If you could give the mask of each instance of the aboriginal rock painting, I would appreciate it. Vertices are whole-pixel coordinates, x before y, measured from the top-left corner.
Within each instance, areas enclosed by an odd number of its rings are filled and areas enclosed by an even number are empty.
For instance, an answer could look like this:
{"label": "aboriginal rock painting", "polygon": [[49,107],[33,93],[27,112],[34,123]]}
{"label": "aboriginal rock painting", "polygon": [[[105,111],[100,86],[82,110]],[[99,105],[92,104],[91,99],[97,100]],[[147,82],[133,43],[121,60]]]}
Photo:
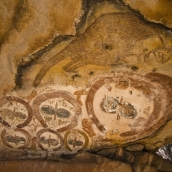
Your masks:
{"label": "aboriginal rock painting", "polygon": [[44,127],[48,127],[56,129],[59,131],[64,131],[72,128],[76,126],[77,124],[78,118],[80,114],[81,116],[81,108],[74,96],[67,92],[59,91],[55,91],[57,92],[47,93],[43,94],[34,99],[33,104],[33,111],[34,115]]}
{"label": "aboriginal rock painting", "polygon": [[[164,112],[168,113],[166,107],[170,107],[170,98],[166,86],[171,90],[170,86],[160,84],[159,82],[168,78],[163,78],[163,74],[158,74],[150,73],[145,76],[129,75],[126,73],[118,73],[111,77],[102,77],[95,80],[88,92],[86,99],[86,106],[87,112],[89,117],[96,126],[100,132],[105,133],[105,138],[119,140],[123,139],[128,140],[132,140],[137,134],[137,137],[143,137],[151,133],[166,117],[166,120],[169,116],[164,116]],[[165,99],[162,103],[162,96]]]}
{"label": "aboriginal rock painting", "polygon": [[42,150],[52,150],[56,151],[62,148],[63,144],[63,139],[60,134],[55,131],[54,131],[50,129],[44,129],[40,130],[37,134],[37,138],[38,144]]}
{"label": "aboriginal rock painting", "polygon": [[83,132],[79,130],[72,130],[67,132],[66,131],[65,138],[65,144],[66,148],[70,151],[74,150],[76,151],[80,150],[85,149],[88,145],[89,140],[87,135]]}
{"label": "aboriginal rock painting", "polygon": [[3,143],[7,146],[11,148],[21,148],[23,149],[28,147],[31,143],[30,140],[31,142],[31,137],[30,133],[23,129],[8,130],[4,129],[1,134],[1,136]]}
{"label": "aboriginal rock painting", "polygon": [[3,98],[0,101],[0,122],[4,125],[8,127],[14,127],[21,128],[25,126],[31,121],[32,117],[32,110],[28,103],[27,103],[23,100],[16,97],[9,97],[11,96]]}
{"label": "aboriginal rock painting", "polygon": [[[133,105],[129,104],[131,103],[125,103],[127,102],[121,103],[123,102],[123,98],[121,98],[119,102],[118,98],[120,97],[112,98],[114,97],[110,97],[106,95],[105,95],[102,101],[101,106],[102,110],[107,113],[117,113],[118,115],[118,119],[120,114],[120,116],[123,116],[127,118],[134,118],[137,114],[137,112]],[[149,106],[148,108],[150,108]]]}
{"label": "aboriginal rock painting", "polygon": [[62,69],[66,72],[76,72],[78,68],[89,64],[101,66],[108,66],[121,64],[127,64],[127,58],[132,56],[132,60],[134,57],[138,63],[139,62],[147,63],[156,62],[160,64],[164,64],[170,59],[172,54],[172,50],[171,46],[172,42],[169,37],[165,37],[163,34],[165,30],[164,28],[158,28],[156,24],[147,23],[138,17],[130,13],[113,13],[100,16],[83,34],[79,36],[75,39],[59,53],[51,57],[45,64],[38,73],[36,77],[34,82],[34,86],[37,87],[49,69],[61,61],[70,57],[71,61],[66,64]]}
{"label": "aboriginal rock painting", "polygon": [[91,81],[88,87],[80,89],[76,88],[67,91],[57,90],[53,88],[48,91],[39,91],[30,99],[23,99],[12,96],[6,96],[0,100],[0,124],[1,138],[2,142],[1,146],[11,149],[33,149],[45,151],[53,151],[75,153],[79,151],[100,147],[104,145],[110,145],[114,143],[122,142],[126,143],[140,138],[140,139],[154,133],[160,126],[170,119],[172,90],[171,86],[172,82],[171,78],[165,75],[157,73],[150,73],[144,76],[129,73],[127,72],[118,72],[107,76],[100,76]]}

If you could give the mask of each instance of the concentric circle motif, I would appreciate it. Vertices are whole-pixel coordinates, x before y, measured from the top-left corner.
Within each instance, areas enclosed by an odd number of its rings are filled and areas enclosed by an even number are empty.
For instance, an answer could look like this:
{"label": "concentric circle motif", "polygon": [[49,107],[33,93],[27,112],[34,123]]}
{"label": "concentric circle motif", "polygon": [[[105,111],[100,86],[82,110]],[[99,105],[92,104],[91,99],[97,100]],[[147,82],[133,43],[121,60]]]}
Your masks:
{"label": "concentric circle motif", "polygon": [[150,73],[144,76],[135,75],[130,73],[118,73],[111,77],[103,77],[96,80],[92,85],[88,93],[86,100],[86,107],[88,114],[90,118],[100,131],[106,134],[106,139],[121,140],[128,141],[132,141],[149,135],[153,133],[171,117],[170,112],[172,100],[170,96],[172,96],[172,88],[170,84],[172,84],[172,78],[168,77],[168,76],[156,73]]}
{"label": "concentric circle motif", "polygon": [[9,127],[18,128],[22,128],[29,124],[32,119],[33,114],[32,111],[32,110],[29,104],[23,100],[16,97],[8,96],[3,98],[0,101],[0,121],[4,126]]}
{"label": "concentric circle motif", "polygon": [[48,92],[44,94],[42,94],[36,97],[33,101],[33,106],[32,104],[34,116],[38,119],[42,126],[46,128],[48,127],[54,129],[59,132],[61,132],[74,128],[78,123],[78,118],[81,114],[81,108],[79,104],[73,95],[67,92],[63,91],[57,91],[53,92]]}

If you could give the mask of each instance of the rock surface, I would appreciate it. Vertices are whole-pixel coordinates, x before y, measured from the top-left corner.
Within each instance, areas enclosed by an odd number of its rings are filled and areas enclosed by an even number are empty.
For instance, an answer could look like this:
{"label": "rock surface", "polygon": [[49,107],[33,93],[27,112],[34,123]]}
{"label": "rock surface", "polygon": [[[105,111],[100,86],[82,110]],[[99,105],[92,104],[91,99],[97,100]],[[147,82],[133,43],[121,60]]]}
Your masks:
{"label": "rock surface", "polygon": [[130,151],[142,151],[144,149],[144,145],[140,144],[132,144],[134,145],[130,145],[126,147],[125,146],[125,150]]}
{"label": "rock surface", "polygon": [[[65,0],[52,0],[39,2],[35,0],[1,0],[0,5],[0,31],[0,62],[1,66],[0,75],[0,155],[0,159],[8,162],[1,162],[0,170],[9,166],[9,170],[15,169],[19,171],[18,163],[24,169],[35,167],[35,170],[45,171],[49,168],[53,171],[67,171],[76,167],[77,171],[84,171],[87,165],[86,171],[133,171],[165,171],[171,167],[169,162],[148,152],[155,152],[163,145],[172,141],[171,125],[172,111],[172,31],[171,2],[164,0],[148,1],[132,0]],[[43,159],[41,161],[14,161],[18,159]],[[56,162],[44,160],[60,161],[57,169]],[[86,151],[92,153],[84,153]]]}
{"label": "rock surface", "polygon": [[153,1],[143,0],[122,0],[125,4],[130,6],[133,10],[142,14],[144,18],[145,18],[149,21],[153,22],[160,23],[170,28],[172,28],[172,20],[171,16],[172,12],[171,10],[172,6],[172,2],[167,0],[157,0]]}
{"label": "rock surface", "polygon": [[49,45],[56,44],[56,38],[60,35],[76,35],[76,26],[80,21],[82,17],[83,13],[82,8],[82,1],[78,0],[66,1],[65,4],[62,0],[57,1],[53,0],[49,1],[45,1],[40,4],[40,3],[34,0],[27,1],[23,0],[19,2],[15,1],[1,1],[1,11],[0,15],[3,22],[2,21],[1,34],[1,56],[0,54],[1,61],[1,65],[6,67],[1,68],[1,91],[12,90],[15,86],[15,76],[17,71],[17,67],[21,60],[26,56],[28,57],[24,61],[31,61],[32,57],[31,56],[39,50]]}
{"label": "rock surface", "polygon": [[[116,156],[109,158],[111,159],[104,157],[88,153],[82,153],[75,155],[72,156],[66,155],[62,157],[59,157],[57,162],[55,161],[51,161],[52,159],[50,156],[47,161],[45,158],[41,160],[20,160],[1,161],[0,164],[0,170],[4,172],[11,172],[15,169],[16,172],[24,171],[40,171],[44,172],[49,171],[60,171],[64,172],[71,171],[77,172],[76,171],[83,171],[97,172],[102,171],[115,172],[119,172],[127,170],[129,172],[135,170],[133,171],[140,172],[147,172],[166,171],[168,165],[168,172],[170,172],[171,167],[171,163],[167,161],[165,161],[161,158],[156,155],[140,152],[141,153],[136,152],[128,153],[123,150],[118,150],[117,149],[117,153],[122,151],[123,155],[116,154]],[[133,156],[133,160],[131,160],[131,155]],[[11,157],[14,156],[12,152]],[[106,151],[111,151],[107,149],[106,149]],[[105,155],[108,157],[107,154]],[[1,153],[3,153],[2,150]]]}

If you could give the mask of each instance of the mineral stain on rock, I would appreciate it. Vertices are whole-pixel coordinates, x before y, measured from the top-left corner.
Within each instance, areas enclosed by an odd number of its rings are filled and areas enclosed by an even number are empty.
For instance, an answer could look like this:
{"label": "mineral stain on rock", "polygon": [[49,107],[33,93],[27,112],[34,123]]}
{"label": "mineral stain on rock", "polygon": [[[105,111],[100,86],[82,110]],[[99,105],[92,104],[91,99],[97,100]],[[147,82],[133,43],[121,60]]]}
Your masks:
{"label": "mineral stain on rock", "polygon": [[125,104],[122,104],[117,107],[117,111],[118,111],[120,115],[129,119],[130,119],[134,118],[137,114],[137,112],[133,105],[132,105],[128,103],[123,103]]}
{"label": "mineral stain on rock", "polygon": [[43,135],[40,139],[40,142],[44,144],[48,144],[50,146],[56,146],[60,143],[55,139],[49,138],[47,140]]}
{"label": "mineral stain on rock", "polygon": [[71,113],[67,110],[62,108],[57,109],[57,110],[56,114],[57,112],[57,117],[64,118],[69,118],[70,114]]}
{"label": "mineral stain on rock", "polygon": [[18,111],[14,113],[14,116],[17,117],[15,118],[26,119],[27,116],[24,114],[25,113],[19,112]]}
{"label": "mineral stain on rock", "polygon": [[15,143],[17,145],[19,143],[24,143],[25,144],[26,143],[26,139],[24,137],[16,136],[8,135],[10,136],[6,136],[6,140],[9,142]]}
{"label": "mineral stain on rock", "polygon": [[57,117],[62,118],[68,118],[70,116],[70,112],[68,110],[61,108],[59,108],[56,110],[52,107],[48,105],[44,105],[41,107],[41,111],[45,113],[46,114],[51,115],[55,115],[56,113]]}
{"label": "mineral stain on rock", "polygon": [[116,108],[119,104],[119,102],[116,98],[110,97],[106,95],[105,95],[102,102],[101,103],[101,107],[104,112],[109,113],[116,113]]}
{"label": "mineral stain on rock", "polygon": [[12,120],[14,119],[15,116],[17,119],[26,119],[27,117],[24,113],[17,111],[15,111],[15,112],[9,109],[2,109],[0,112],[0,113],[3,118],[7,118],[6,117]]}
{"label": "mineral stain on rock", "polygon": [[41,108],[41,111],[45,113],[50,115],[54,115],[55,113],[55,111],[53,107],[47,105],[43,105]]}
{"label": "mineral stain on rock", "polygon": [[76,137],[73,139],[69,139],[68,142],[69,145],[73,145],[73,147],[78,146],[82,146],[83,144],[83,142],[76,139]]}
{"label": "mineral stain on rock", "polygon": [[134,118],[137,114],[137,112],[133,105],[132,105],[129,103],[124,102],[123,104],[123,102],[119,102],[118,99],[105,95],[102,102],[101,103],[101,108],[104,112],[109,113],[118,113],[119,115],[124,117],[130,119]]}

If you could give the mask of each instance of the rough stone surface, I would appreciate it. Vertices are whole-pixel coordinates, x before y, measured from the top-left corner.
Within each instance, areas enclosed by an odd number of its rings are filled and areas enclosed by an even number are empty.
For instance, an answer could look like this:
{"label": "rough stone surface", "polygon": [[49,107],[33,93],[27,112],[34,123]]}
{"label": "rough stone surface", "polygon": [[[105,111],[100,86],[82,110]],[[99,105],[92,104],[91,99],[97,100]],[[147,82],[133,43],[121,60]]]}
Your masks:
{"label": "rough stone surface", "polygon": [[[167,170],[170,165],[168,161],[164,161],[155,155],[158,148],[165,144],[172,142],[172,135],[171,131],[172,119],[172,33],[171,2],[164,0],[148,1],[132,0],[65,0],[52,0],[39,2],[35,0],[23,0],[19,1],[1,0],[0,5],[0,30],[0,62],[1,66],[0,75],[0,160],[13,160],[8,162],[1,162],[5,168],[10,165],[10,171],[14,168],[20,171],[15,160],[30,159],[40,159],[44,161],[20,161],[24,169],[30,164],[30,170],[33,166],[37,170],[43,170],[41,163],[45,167],[45,171],[49,168],[53,171],[65,171],[75,167],[71,162],[76,162],[76,169],[84,172],[86,164],[91,164],[87,170],[96,172],[101,171],[147,171]],[[53,161],[59,161],[58,170]]]}
{"label": "rough stone surface", "polygon": [[85,172],[91,171],[99,165],[91,163],[90,164],[86,163],[76,163],[78,162],[73,163],[67,162],[69,163],[64,162],[64,163],[55,162],[51,161],[37,161],[39,160],[32,161],[26,160],[28,161],[16,161],[0,162],[0,170],[3,172],[12,172],[15,168],[15,172],[54,172],[58,171],[65,172],[73,171],[74,172],[80,171]]}
{"label": "rough stone surface", "polygon": [[140,144],[133,144],[135,145],[130,145],[124,148],[125,150],[130,151],[142,151],[144,149],[144,145]]}
{"label": "rough stone surface", "polygon": [[[1,65],[7,67],[1,68],[1,91],[12,90],[15,86],[15,76],[17,71],[17,67],[20,61],[26,56],[30,56],[39,50],[51,44],[56,44],[55,38],[61,35],[76,35],[76,27],[80,20],[83,14],[82,7],[82,1],[80,0],[65,1],[65,4],[62,0],[57,1],[53,0],[49,1],[45,1],[40,3],[34,0],[27,1],[23,0],[19,2],[17,1],[1,1],[1,9],[0,14],[2,21],[8,21],[6,22],[2,22],[1,33],[1,53],[0,57],[1,61]],[[30,61],[32,57],[27,57],[26,61]]]}
{"label": "rough stone surface", "polygon": [[134,11],[141,13],[144,17],[145,18],[149,21],[156,22],[156,23],[160,23],[170,28],[172,28],[172,17],[171,19],[172,12],[171,10],[172,6],[172,2],[168,0],[157,0],[153,1],[141,0],[122,0],[125,4],[130,6]]}
{"label": "rough stone surface", "polygon": [[132,153],[135,159],[134,162],[130,162],[123,159],[120,160],[119,158],[115,159],[109,159],[100,156],[87,153],[82,153],[71,157],[63,156],[63,158],[59,158],[58,161],[52,161],[52,159],[46,160],[45,159],[39,160],[16,160],[4,161],[0,161],[0,170],[4,172],[11,172],[15,170],[17,172],[24,171],[22,172],[29,171],[39,171],[45,172],[48,171],[52,172],[55,171],[60,171],[65,172],[72,171],[76,172],[83,171],[98,172],[102,171],[115,172],[119,172],[127,170],[127,171],[146,172],[166,171],[170,172],[171,170],[171,164],[169,161],[165,161],[161,158],[151,154],[147,153],[140,153],[134,152],[136,153]]}

